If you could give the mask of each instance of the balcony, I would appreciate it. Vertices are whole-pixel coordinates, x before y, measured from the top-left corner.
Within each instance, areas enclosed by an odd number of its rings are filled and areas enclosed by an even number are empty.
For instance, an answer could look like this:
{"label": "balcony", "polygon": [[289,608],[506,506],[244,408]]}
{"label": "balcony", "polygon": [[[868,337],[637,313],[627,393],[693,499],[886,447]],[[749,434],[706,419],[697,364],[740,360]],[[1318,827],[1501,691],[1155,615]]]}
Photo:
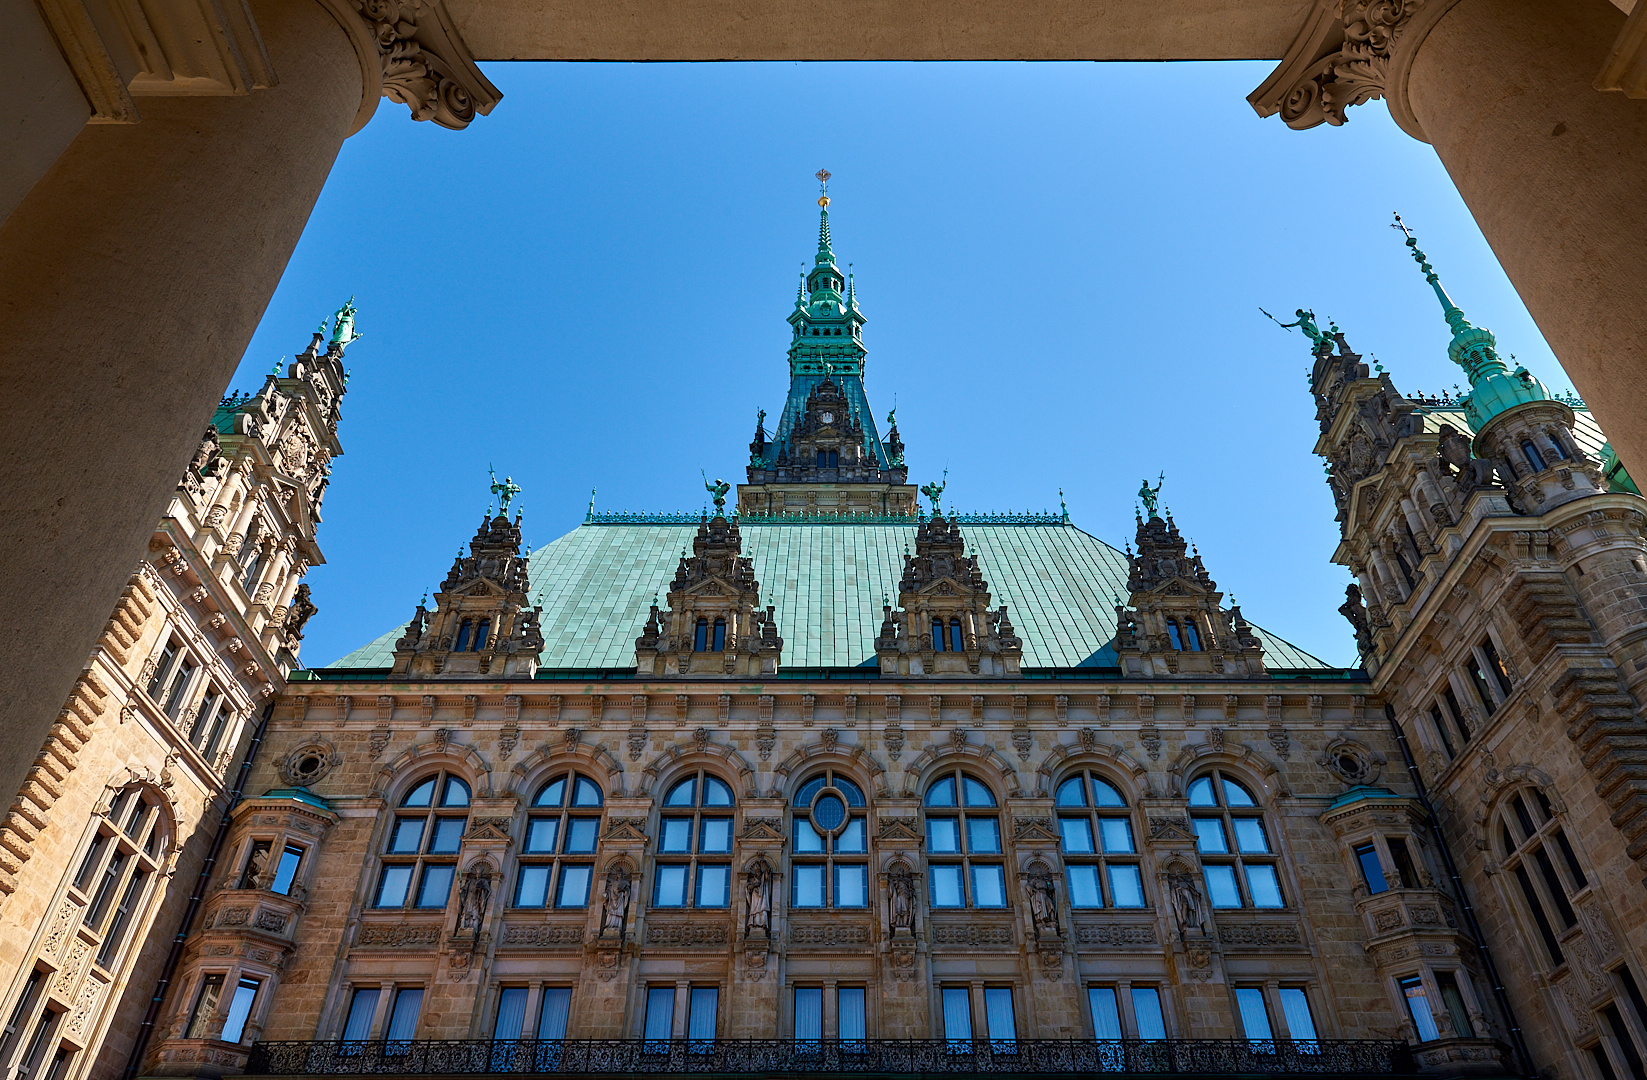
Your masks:
{"label": "balcony", "polygon": [[417,1040],[400,1042],[256,1042],[245,1071],[253,1076],[296,1076],[541,1074],[616,1077],[694,1073],[727,1076],[795,1077],[821,1074],[899,1076],[969,1074],[1044,1076],[1090,1073],[1204,1076],[1303,1074],[1366,1077],[1415,1072],[1408,1046],[1399,1040],[1250,1041],[1246,1040],[874,1040],[852,1041],[744,1040],[616,1040],[512,1041]]}

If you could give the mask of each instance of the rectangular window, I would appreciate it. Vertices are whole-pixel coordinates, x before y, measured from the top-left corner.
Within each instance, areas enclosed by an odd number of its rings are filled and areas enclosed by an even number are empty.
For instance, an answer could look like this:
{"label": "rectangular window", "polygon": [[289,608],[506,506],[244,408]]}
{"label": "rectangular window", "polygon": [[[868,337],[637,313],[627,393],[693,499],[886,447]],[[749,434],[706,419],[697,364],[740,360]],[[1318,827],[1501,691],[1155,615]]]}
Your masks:
{"label": "rectangular window", "polygon": [[797,817],[794,821],[794,839],[793,848],[795,852],[806,854],[822,854],[826,849],[824,838],[805,818]]}
{"label": "rectangular window", "polygon": [[730,866],[723,864],[700,864],[697,871],[696,892],[694,900],[695,906],[701,908],[715,908],[728,906],[729,894]]}
{"label": "rectangular window", "polygon": [[1465,1038],[1474,1038],[1475,1034],[1455,973],[1448,971],[1437,971],[1435,977],[1442,1002],[1452,1023],[1455,1035]]}
{"label": "rectangular window", "polygon": [[848,988],[837,988],[837,1014],[838,1038],[844,1042],[862,1042],[866,1037],[866,995],[864,987]]}
{"label": "rectangular window", "polygon": [[266,868],[272,841],[260,840],[251,844],[246,862],[242,869],[237,888],[242,889],[252,889],[258,886],[258,878]]}
{"label": "rectangular window", "polygon": [[732,820],[728,818],[703,818],[700,825],[699,853],[729,853],[732,849]]}
{"label": "rectangular window", "polygon": [[493,1034],[494,1041],[512,1041],[519,1040],[523,1032],[528,993],[528,989],[524,987],[506,987],[500,991]]}
{"label": "rectangular window", "polygon": [[1135,849],[1129,818],[1101,818],[1099,824],[1103,849],[1106,854],[1133,854]]}
{"label": "rectangular window", "polygon": [[964,907],[964,899],[962,881],[962,867],[958,865],[931,865],[929,869],[931,884],[931,902],[934,907],[941,908]]}
{"label": "rectangular window", "polygon": [[1430,715],[1433,727],[1449,761],[1455,757],[1456,751],[1441,712],[1439,706],[1431,706]]}
{"label": "rectangular window", "polygon": [[203,980],[185,1037],[191,1039],[207,1038],[211,1019],[217,1008],[223,989],[225,975],[219,973],[207,975]]}
{"label": "rectangular window", "polygon": [[837,864],[835,868],[834,894],[835,906],[841,908],[862,908],[868,906],[868,884],[867,867],[860,864]]}
{"label": "rectangular window", "polygon": [[1093,987],[1088,989],[1089,1008],[1091,1013],[1095,1039],[1104,1040],[1114,1040],[1122,1038],[1122,1034],[1117,1003],[1114,989],[1107,987]]}
{"label": "rectangular window", "polygon": [[424,994],[423,987],[403,987],[396,990],[385,1038],[392,1042],[403,1042],[411,1040],[414,1036]]}
{"label": "rectangular window", "polygon": [[1647,1080],[1647,1069],[1632,1037],[1625,1025],[1622,1016],[1615,1004],[1609,1003],[1600,1010],[1601,1014],[1607,1021],[1619,1049],[1629,1067],[1634,1080]]}
{"label": "rectangular window", "polygon": [[1145,907],[1145,902],[1141,879],[1140,867],[1132,864],[1111,864],[1108,868],[1111,898],[1115,907],[1121,908]]}
{"label": "rectangular window", "polygon": [[1000,1044],[1016,1044],[1016,1029],[1011,988],[984,988],[985,1017],[988,1037],[998,1050],[1008,1049]]}
{"label": "rectangular window", "polygon": [[1204,854],[1226,854],[1229,850],[1221,819],[1215,818],[1193,818],[1193,822],[1198,851]]}
{"label": "rectangular window", "polygon": [[929,818],[927,824],[928,853],[960,853],[959,833],[959,824],[956,819],[936,818]]}
{"label": "rectangular window", "polygon": [[1512,687],[1508,672],[1500,657],[1490,636],[1483,640],[1480,647],[1487,659],[1487,671],[1491,674],[1502,698],[1508,698],[1512,691]]}
{"label": "rectangular window", "polygon": [[100,861],[101,856],[111,839],[108,834],[100,832],[93,840],[74,878],[73,885],[78,890],[85,891]]}
{"label": "rectangular window", "polygon": [[1095,853],[1094,842],[1090,819],[1085,817],[1077,818],[1065,817],[1059,819],[1059,823],[1063,849],[1066,854],[1090,855]]}
{"label": "rectangular window", "polygon": [[551,854],[555,851],[559,825],[559,818],[530,818],[523,851],[527,854]]}
{"label": "rectangular window", "polygon": [[865,818],[860,817],[850,819],[835,841],[835,853],[867,854],[867,831]]}
{"label": "rectangular window", "polygon": [[797,987],[794,991],[794,1038],[799,1041],[816,1041],[822,1039],[823,1025],[822,1012],[823,990],[819,988],[803,988]]}
{"label": "rectangular window", "polygon": [[1355,847],[1354,853],[1359,864],[1366,886],[1371,894],[1378,894],[1388,890],[1388,885],[1376,847],[1370,843]]}
{"label": "rectangular window", "polygon": [[1564,955],[1533,886],[1524,864],[1517,864],[1512,870],[1551,959],[1552,964],[1559,965],[1564,962]]}
{"label": "rectangular window", "polygon": [[123,876],[125,867],[130,858],[129,853],[117,852],[108,862],[99,880],[95,894],[83,914],[85,924],[95,930],[100,928],[109,905],[112,901],[117,884]]}
{"label": "rectangular window", "polygon": [[1001,865],[983,864],[973,864],[971,870],[974,906],[981,908],[1003,908],[1007,906],[1004,879],[1004,869]]}
{"label": "rectangular window", "polygon": [[119,952],[122,941],[136,907],[141,899],[147,877],[146,871],[139,869],[131,877],[119,902],[98,954],[98,963],[107,968]]}
{"label": "rectangular window", "polygon": [[659,864],[655,866],[656,879],[654,901],[654,907],[685,907],[687,900],[687,882],[689,867],[683,864]]}
{"label": "rectangular window", "polygon": [[1602,1080],[1618,1080],[1606,1052],[1605,1044],[1598,1044],[1589,1048],[1588,1052]]}
{"label": "rectangular window", "polygon": [[442,908],[446,906],[456,868],[449,864],[429,864],[424,867],[416,904],[417,908]]}
{"label": "rectangular window", "polygon": [[946,987],[941,990],[941,997],[945,1038],[956,1044],[965,1044],[964,1048],[969,1049],[972,1038],[972,1020],[970,1006],[969,990],[965,988]]}
{"label": "rectangular window", "polygon": [[38,1069],[46,1055],[49,1040],[55,1032],[57,1021],[63,1015],[46,1008],[42,1013],[36,1025],[22,1060],[13,1076],[13,1080],[25,1080],[36,1075]]}
{"label": "rectangular window", "polygon": [[592,867],[587,864],[564,864],[561,869],[554,905],[558,908],[578,908],[587,907],[592,875]]}
{"label": "rectangular window", "polygon": [[1167,1038],[1164,1020],[1158,989],[1152,987],[1134,987],[1131,991],[1131,995],[1138,1038],[1154,1040]]}
{"label": "rectangular window", "polygon": [[1242,906],[1240,894],[1237,886],[1234,867],[1226,865],[1206,865],[1204,871],[1210,904],[1215,908],[1238,908]]}
{"label": "rectangular window", "polygon": [[1280,1004],[1290,1037],[1294,1040],[1305,1041],[1315,1041],[1318,1037],[1306,994],[1303,988],[1295,987],[1283,987],[1279,989]]}
{"label": "rectangular window", "polygon": [[1611,972],[1623,986],[1631,1004],[1638,1024],[1647,1027],[1647,1001],[1645,1001],[1637,983],[1626,964],[1615,969]]}
{"label": "rectangular window", "polygon": [[214,686],[208,686],[198,711],[197,718],[190,734],[190,740],[198,749],[202,744],[202,740],[215,718],[220,700],[220,695]]}
{"label": "rectangular window", "polygon": [[289,895],[304,852],[304,848],[294,845],[286,845],[283,850],[276,871],[275,877],[270,887],[272,892],[282,895]]}
{"label": "rectangular window", "polygon": [[591,854],[597,849],[599,818],[573,818],[569,819],[563,852],[569,854]]}
{"label": "rectangular window", "polygon": [[178,665],[169,688],[163,710],[174,721],[179,715],[195,670],[195,666],[186,656]]}
{"label": "rectangular window", "polygon": [[21,996],[10,1014],[0,1042],[0,1070],[10,1060],[21,1038],[22,1033],[47,976],[37,969],[30,972]]}
{"label": "rectangular window", "polygon": [[1407,1006],[1409,1014],[1421,1042],[1432,1041],[1441,1038],[1435,1022],[1431,1006],[1420,977],[1414,976],[1400,980],[1399,985]]}
{"label": "rectangular window", "polygon": [[1252,897],[1253,905],[1258,908],[1281,908],[1285,906],[1275,866],[1268,864],[1249,864],[1245,867],[1248,887]]}
{"label": "rectangular window", "polygon": [[1236,1002],[1245,1037],[1249,1040],[1258,1041],[1270,1041],[1273,1036],[1262,989],[1257,987],[1242,987],[1235,990]]}
{"label": "rectangular window", "polygon": [[1262,821],[1256,818],[1236,818],[1232,821],[1238,851],[1244,854],[1266,854],[1270,851]]}
{"label": "rectangular window", "polygon": [[537,908],[546,906],[551,867],[547,865],[522,865],[518,871],[516,895],[513,905],[518,908]]}
{"label": "rectangular window", "polygon": [[383,869],[374,906],[380,908],[397,908],[405,905],[413,869],[411,865],[385,865]]}
{"label": "rectangular window", "polygon": [[387,854],[415,854],[420,850],[425,819],[420,817],[396,818],[386,850]]}
{"label": "rectangular window", "polygon": [[693,987],[690,992],[687,1038],[694,1042],[713,1042],[717,1033],[718,988],[711,987]]}
{"label": "rectangular window", "polygon": [[433,834],[430,840],[429,853],[448,854],[456,853],[460,847],[466,818],[436,818]]}
{"label": "rectangular window", "polygon": [[536,1038],[546,1041],[563,1041],[567,1035],[572,990],[568,987],[545,987],[542,992],[542,1000]]}
{"label": "rectangular window", "polygon": [[1068,889],[1071,905],[1076,908],[1101,908],[1103,904],[1098,882],[1098,867],[1090,864],[1070,864],[1065,869]]}
{"label": "rectangular window", "polygon": [[662,834],[659,850],[665,853],[690,853],[691,847],[692,818],[665,818],[662,823]]}
{"label": "rectangular window", "polygon": [[1465,743],[1468,743],[1473,734],[1471,730],[1465,713],[1459,703],[1451,683],[1443,683],[1443,696],[1447,705]]}
{"label": "rectangular window", "polygon": [[793,905],[798,908],[820,908],[825,906],[825,867],[821,864],[794,864],[792,868],[793,882]]}
{"label": "rectangular window", "polygon": [[1465,664],[1470,684],[1483,708],[1485,716],[1493,716],[1496,706],[1492,692],[1489,688],[1477,658],[1472,653]]}
{"label": "rectangular window", "polygon": [[220,1037],[222,1041],[237,1044],[241,1042],[246,1022],[249,1016],[260,985],[259,980],[247,978],[239,979],[238,984],[231,999],[225,1024]]}
{"label": "rectangular window", "polygon": [[74,1053],[67,1047],[59,1047],[56,1051],[48,1068],[42,1075],[41,1080],[61,1080],[66,1074]]}
{"label": "rectangular window", "polygon": [[1001,845],[998,819],[992,818],[967,817],[966,821],[968,847],[971,854],[1000,854]]}
{"label": "rectangular window", "polygon": [[169,641],[158,658],[153,675],[146,689],[148,696],[152,699],[159,701],[159,692],[166,679],[179,651],[179,644],[174,641]]}
{"label": "rectangular window", "polygon": [[1417,888],[1421,886],[1421,881],[1404,837],[1386,837],[1386,842],[1396,869],[1405,888]]}
{"label": "rectangular window", "polygon": [[[649,1042],[667,1040],[672,1038],[675,991],[674,987],[650,987],[647,992],[644,1037]],[[665,1052],[667,1044],[648,1048],[650,1052]]]}
{"label": "rectangular window", "polygon": [[376,988],[356,988],[352,996],[342,1035],[344,1041],[362,1041],[368,1038],[379,1000],[380,990]]}

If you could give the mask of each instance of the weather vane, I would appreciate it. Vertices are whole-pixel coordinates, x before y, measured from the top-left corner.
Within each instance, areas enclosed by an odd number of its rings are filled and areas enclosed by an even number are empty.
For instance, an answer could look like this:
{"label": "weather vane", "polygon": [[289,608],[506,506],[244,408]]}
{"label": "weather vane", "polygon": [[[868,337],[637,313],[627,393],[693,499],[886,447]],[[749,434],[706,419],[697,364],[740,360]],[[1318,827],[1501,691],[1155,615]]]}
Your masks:
{"label": "weather vane", "polygon": [[821,169],[815,174],[815,178],[820,182],[820,196],[818,202],[819,206],[826,208],[831,201],[827,195],[827,183],[832,174],[826,169]]}

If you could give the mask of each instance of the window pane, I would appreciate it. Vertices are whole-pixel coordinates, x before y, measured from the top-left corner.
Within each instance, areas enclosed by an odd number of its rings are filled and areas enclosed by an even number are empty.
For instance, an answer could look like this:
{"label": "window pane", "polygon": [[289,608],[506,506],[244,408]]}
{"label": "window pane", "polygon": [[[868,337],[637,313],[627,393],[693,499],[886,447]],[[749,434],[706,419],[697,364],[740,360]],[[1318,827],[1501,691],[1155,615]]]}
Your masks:
{"label": "window pane", "polygon": [[926,806],[952,807],[957,805],[955,783],[954,777],[947,777],[937,781],[929,787],[926,800]]}
{"label": "window pane", "polygon": [[1241,853],[1269,853],[1269,848],[1262,821],[1256,818],[1233,818],[1233,824],[1237,848]]}
{"label": "window pane", "polygon": [[1137,1037],[1141,1039],[1164,1039],[1166,1034],[1159,994],[1155,987],[1134,987],[1131,992],[1137,1030]]}
{"label": "window pane", "polygon": [[1081,776],[1076,776],[1065,781],[1058,787],[1055,800],[1056,806],[1086,806],[1085,779]]}
{"label": "window pane", "polygon": [[1066,880],[1072,907],[1079,908],[1099,908],[1103,906],[1098,884],[1097,867],[1089,864],[1066,865]]}
{"label": "window pane", "polygon": [[1007,988],[985,988],[984,999],[988,1038],[993,1041],[1016,1041],[1016,1029],[1011,990]]}
{"label": "window pane", "polygon": [[975,865],[971,866],[974,903],[976,907],[985,908],[1006,907],[1006,900],[1004,882],[1004,868],[998,865]]}
{"label": "window pane", "polygon": [[702,818],[700,825],[699,851],[706,853],[723,853],[732,851],[732,820],[728,818]]}
{"label": "window pane", "polygon": [[1091,854],[1095,852],[1090,819],[1086,817],[1075,818],[1064,817],[1059,819],[1059,825],[1063,848],[1065,854]]}
{"label": "window pane", "polygon": [[941,993],[944,1018],[945,1037],[952,1040],[972,1040],[972,1027],[969,996],[969,991],[964,988],[943,988]]}
{"label": "window pane", "polygon": [[1256,807],[1257,804],[1249,790],[1243,785],[1226,777],[1221,777],[1226,805],[1233,807]]}
{"label": "window pane", "polygon": [[702,908],[713,908],[728,906],[730,871],[729,866],[722,864],[699,865],[697,873],[697,894],[695,898],[695,906]]}
{"label": "window pane", "polygon": [[1088,990],[1089,1007],[1091,1012],[1095,1038],[1100,1040],[1121,1039],[1122,1035],[1118,1010],[1114,989],[1107,987],[1095,987]]}
{"label": "window pane", "polygon": [[992,807],[996,805],[994,797],[988,788],[980,782],[970,777],[963,777],[965,804],[969,807]]}
{"label": "window pane", "polygon": [[524,851],[528,853],[554,853],[560,823],[558,818],[533,818],[529,821]]}
{"label": "window pane", "polygon": [[[375,988],[361,988],[354,991],[342,1036],[344,1041],[357,1041],[366,1039],[370,1032],[370,1027],[376,1011],[380,991]],[[213,976],[221,981],[221,976]]]}
{"label": "window pane", "polygon": [[587,907],[588,898],[592,873],[592,867],[586,864],[568,864],[562,866],[556,898],[556,906],[564,908]]}
{"label": "window pane", "polygon": [[1096,777],[1092,777],[1092,783],[1095,801],[1095,805],[1102,807],[1119,807],[1125,805],[1125,801],[1118,789],[1107,782]]}
{"label": "window pane", "polygon": [[688,867],[684,865],[659,865],[655,866],[656,880],[654,905],[662,907],[681,907],[686,905],[686,894]]}
{"label": "window pane", "polygon": [[1100,830],[1104,851],[1111,854],[1120,853],[1133,853],[1135,850],[1130,822],[1128,818],[1100,818]]}
{"label": "window pane", "polygon": [[239,1043],[244,1033],[244,1028],[260,984],[256,979],[241,979],[232,998],[223,1030],[220,1036],[221,1040],[228,1043]]}
{"label": "window pane", "polygon": [[798,1040],[821,1040],[823,1028],[822,1019],[822,1004],[823,992],[821,988],[798,988],[794,989],[794,1037]]}
{"label": "window pane", "polygon": [[462,818],[437,818],[435,823],[429,846],[430,853],[454,853],[459,850],[466,820]]}
{"label": "window pane", "polygon": [[1247,883],[1252,897],[1254,906],[1260,908],[1279,908],[1285,906],[1275,867],[1268,864],[1248,864],[1246,868]]}
{"label": "window pane", "polygon": [[572,805],[576,807],[596,807],[602,804],[601,790],[591,779],[584,777],[577,777]]}
{"label": "window pane", "polygon": [[665,818],[662,823],[662,835],[659,850],[672,853],[687,853],[691,851],[691,828],[693,818]]}
{"label": "window pane", "polygon": [[493,1034],[494,1040],[516,1040],[520,1038],[523,1031],[528,990],[522,986],[501,989],[497,1010]]}
{"label": "window pane", "polygon": [[992,817],[970,817],[966,818],[968,850],[973,853],[1000,853],[1001,847],[998,820]]}
{"label": "window pane", "polygon": [[733,806],[734,802],[732,790],[726,783],[713,777],[705,776],[704,781],[704,796],[702,805],[712,807]]}
{"label": "window pane", "polygon": [[452,882],[455,868],[450,865],[425,865],[416,905],[420,908],[440,908],[446,905]]}
{"label": "window pane", "polygon": [[867,832],[865,818],[852,818],[834,840],[836,853],[855,854],[867,853]]}
{"label": "window pane", "polygon": [[1316,1040],[1317,1036],[1305,991],[1301,988],[1291,987],[1284,987],[1279,990],[1280,1002],[1290,1037],[1295,1040]]}
{"label": "window pane", "polygon": [[568,820],[566,840],[564,848],[564,853],[593,853],[597,848],[599,819],[591,818],[572,818]]}
{"label": "window pane", "polygon": [[818,793],[825,786],[827,778],[823,776],[818,776],[804,784],[798,791],[794,801],[795,806],[802,808],[809,807]]}
{"label": "window pane", "polygon": [[688,1021],[688,1038],[694,1040],[710,1040],[715,1039],[718,1002],[718,988],[694,987],[691,991]]}
{"label": "window pane", "polygon": [[404,1041],[413,1039],[424,993],[424,989],[417,987],[399,989],[396,993],[385,1038],[391,1041]]}
{"label": "window pane", "polygon": [[831,777],[832,785],[842,792],[849,806],[856,807],[864,807],[866,803],[862,790],[854,783],[842,776],[836,774]]}
{"label": "window pane", "polygon": [[1192,822],[1196,836],[1198,851],[1205,853],[1226,853],[1228,848],[1222,822],[1220,818],[1193,818]]}
{"label": "window pane", "polygon": [[565,1040],[568,1023],[571,992],[570,988],[544,988],[537,1035],[539,1040]]}
{"label": "window pane", "polygon": [[1234,868],[1226,865],[1214,865],[1203,867],[1210,903],[1213,908],[1238,908],[1242,906],[1239,892],[1236,885]]}
{"label": "window pane", "polygon": [[823,907],[825,903],[824,891],[825,867],[819,864],[796,864],[792,868],[794,878],[793,901],[795,907]]}
{"label": "window pane", "polygon": [[564,800],[567,777],[561,777],[552,781],[544,787],[534,801],[534,806],[547,807],[560,807]]}
{"label": "window pane", "polygon": [[414,854],[420,850],[424,826],[426,819],[421,817],[403,817],[396,819],[393,826],[387,851],[393,854]]}
{"label": "window pane", "polygon": [[1128,864],[1111,864],[1108,869],[1112,901],[1116,907],[1144,907],[1145,903],[1141,880],[1140,868],[1136,865]]}
{"label": "window pane", "polygon": [[865,990],[861,988],[838,988],[837,993],[837,1008],[838,1038],[844,1041],[859,1041],[866,1038]]}
{"label": "window pane", "polygon": [[1377,894],[1387,890],[1388,886],[1375,846],[1367,843],[1354,849],[1365,882],[1370,893]]}
{"label": "window pane", "polygon": [[386,908],[400,907],[404,905],[411,878],[412,866],[384,866],[375,903],[375,907]]}
{"label": "window pane", "polygon": [[670,789],[664,800],[663,805],[671,807],[683,806],[688,807],[695,805],[695,778],[689,778],[680,782]]}
{"label": "window pane", "polygon": [[1434,1020],[1433,1013],[1420,978],[1413,977],[1401,980],[1399,984],[1405,998],[1411,1018],[1415,1026],[1420,1041],[1432,1041],[1440,1038],[1439,1032]]}
{"label": "window pane", "polygon": [[959,837],[959,824],[957,819],[949,818],[928,818],[928,851],[934,853],[956,853],[960,852]]}
{"label": "window pane", "polygon": [[644,1037],[649,1040],[668,1040],[673,1033],[674,988],[650,987],[647,992]]}
{"label": "window pane", "polygon": [[825,849],[823,838],[806,818],[796,817],[794,824],[794,848],[795,852],[814,853],[822,853]]}
{"label": "window pane", "polygon": [[448,777],[442,797],[441,807],[465,807],[469,805],[470,793],[468,785],[458,777]]}
{"label": "window pane", "polygon": [[1272,1038],[1272,1032],[1264,1002],[1262,990],[1256,987],[1236,988],[1235,995],[1244,1033],[1249,1040],[1268,1040]]}
{"label": "window pane", "polygon": [[1213,792],[1210,777],[1202,777],[1192,782],[1187,790],[1189,806],[1208,807],[1217,805]]}
{"label": "window pane", "polygon": [[840,864],[835,867],[835,906],[843,908],[856,908],[867,907],[867,867],[863,865]]}
{"label": "window pane", "polygon": [[[1456,1036],[1467,1038],[1475,1038],[1475,1033],[1454,973],[1446,971],[1439,971],[1434,973],[1443,1004],[1452,1022]],[[1627,972],[1627,968],[1619,970]]]}
{"label": "window pane", "polygon": [[929,867],[931,878],[931,902],[934,907],[964,907],[962,887],[962,868],[958,865],[937,865]]}
{"label": "window pane", "polygon": [[541,907],[546,905],[550,869],[548,865],[529,866],[520,867],[518,876],[515,907]]}
{"label": "window pane", "polygon": [[271,888],[272,892],[282,895],[289,895],[303,853],[301,848],[287,846],[283,850]]}

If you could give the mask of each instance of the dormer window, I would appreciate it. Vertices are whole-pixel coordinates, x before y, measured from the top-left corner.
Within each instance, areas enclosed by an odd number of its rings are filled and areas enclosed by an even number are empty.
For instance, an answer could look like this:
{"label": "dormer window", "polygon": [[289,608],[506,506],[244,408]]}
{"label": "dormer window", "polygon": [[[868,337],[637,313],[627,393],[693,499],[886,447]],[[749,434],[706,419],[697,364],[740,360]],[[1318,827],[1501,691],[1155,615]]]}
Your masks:
{"label": "dormer window", "polygon": [[454,651],[463,652],[468,650],[473,628],[470,620],[464,620],[461,624],[454,646]]}
{"label": "dormer window", "polygon": [[473,647],[474,651],[479,651],[483,649],[487,642],[489,633],[490,623],[490,619],[481,619],[477,625]]}
{"label": "dormer window", "polygon": [[839,465],[839,452],[835,450],[823,450],[821,449],[817,451],[817,467],[822,468],[837,468]]}
{"label": "dormer window", "polygon": [[1166,624],[1172,647],[1175,651],[1182,651],[1184,647],[1182,638],[1177,621],[1168,619]]}
{"label": "dormer window", "polygon": [[1187,648],[1191,651],[1202,651],[1202,647],[1194,618],[1184,620],[1183,631]]}
{"label": "dormer window", "polygon": [[712,626],[706,618],[700,617],[695,625],[694,649],[699,652],[712,651],[717,652],[724,651],[725,646],[726,624],[724,617],[715,619]]}
{"label": "dormer window", "polygon": [[1547,466],[1541,454],[1530,440],[1522,440],[1521,447],[1523,454],[1531,470],[1535,473],[1544,471]]}
{"label": "dormer window", "polygon": [[934,652],[964,652],[965,648],[962,627],[959,619],[951,619],[948,625],[947,646],[945,625],[942,619],[935,617],[932,621],[932,638]]}

